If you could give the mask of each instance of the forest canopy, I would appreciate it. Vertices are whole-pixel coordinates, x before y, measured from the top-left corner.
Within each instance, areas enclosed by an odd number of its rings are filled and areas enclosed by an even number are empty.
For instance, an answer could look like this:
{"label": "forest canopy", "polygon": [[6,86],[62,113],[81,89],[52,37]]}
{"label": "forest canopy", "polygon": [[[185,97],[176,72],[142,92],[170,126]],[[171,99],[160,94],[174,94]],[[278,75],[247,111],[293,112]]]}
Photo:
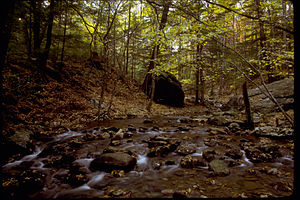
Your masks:
{"label": "forest canopy", "polygon": [[[294,34],[293,23],[294,19],[293,2],[285,0],[252,0],[248,1],[204,0],[179,1],[141,0],[118,0],[114,1],[98,0],[83,0],[71,1],[65,0],[49,1],[36,0],[32,1],[16,1],[10,42],[8,50],[7,60],[31,60],[47,49],[46,45],[51,34],[51,46],[49,53],[49,59],[56,61],[72,60],[78,62],[88,59],[93,52],[97,52],[99,56],[107,61],[108,66],[119,69],[141,82],[146,74],[154,46],[159,45],[159,52],[154,60],[156,67],[152,71],[168,71],[175,75],[181,82],[188,84],[195,82],[195,72],[200,73],[200,81],[206,81],[210,87],[219,82],[220,90],[237,88],[243,78],[242,72],[255,77],[256,72],[235,52],[237,52],[270,79],[280,76],[293,76],[294,62]],[[52,29],[49,33],[49,25],[53,16]],[[166,19],[162,20],[165,11]]]}

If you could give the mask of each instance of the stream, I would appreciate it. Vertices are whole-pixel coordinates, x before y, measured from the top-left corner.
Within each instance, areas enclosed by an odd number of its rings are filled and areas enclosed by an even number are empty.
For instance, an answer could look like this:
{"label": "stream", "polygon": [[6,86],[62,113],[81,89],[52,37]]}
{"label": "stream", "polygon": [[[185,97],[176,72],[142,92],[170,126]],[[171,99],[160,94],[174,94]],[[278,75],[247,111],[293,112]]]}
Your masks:
{"label": "stream", "polygon": [[[215,127],[201,122],[200,118],[179,116],[169,117],[155,116],[148,119],[136,118],[105,121],[98,125],[91,123],[87,129],[77,131],[69,130],[68,132],[54,136],[43,142],[38,140],[35,143],[35,149],[33,153],[3,166],[2,171],[3,176],[9,186],[2,192],[5,197],[20,197],[27,196],[34,199],[61,198],[92,198],[115,197],[149,198],[190,197],[200,198],[271,197],[284,197],[292,195],[294,184],[294,156],[293,149],[288,146],[293,142],[289,140],[278,140],[255,136],[243,130],[233,134],[224,127]],[[111,153],[120,152],[125,153],[137,161],[131,169],[100,170],[94,170],[90,166],[95,159],[107,152]],[[220,165],[214,166],[215,162]]]}

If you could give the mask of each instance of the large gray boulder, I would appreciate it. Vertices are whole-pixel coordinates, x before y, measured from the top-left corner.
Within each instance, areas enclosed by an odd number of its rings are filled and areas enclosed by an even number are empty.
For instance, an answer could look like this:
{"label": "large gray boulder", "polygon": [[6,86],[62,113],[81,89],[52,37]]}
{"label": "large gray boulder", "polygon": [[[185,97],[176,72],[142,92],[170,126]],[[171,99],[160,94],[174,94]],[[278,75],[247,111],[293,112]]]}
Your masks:
{"label": "large gray boulder", "polygon": [[[282,106],[284,110],[293,109],[294,107],[294,81],[290,79],[286,78],[272,83],[267,85],[267,88],[276,99],[281,106]],[[263,94],[260,90],[266,91],[262,85],[259,90],[259,88],[248,90],[248,94],[250,101],[251,109],[256,112],[257,111],[261,111],[272,112],[277,111],[279,110],[278,106],[271,101],[268,97]],[[226,110],[235,109],[241,110],[245,108],[244,107],[243,97],[240,93],[240,95],[236,95],[230,98],[230,99],[222,108],[222,110]]]}

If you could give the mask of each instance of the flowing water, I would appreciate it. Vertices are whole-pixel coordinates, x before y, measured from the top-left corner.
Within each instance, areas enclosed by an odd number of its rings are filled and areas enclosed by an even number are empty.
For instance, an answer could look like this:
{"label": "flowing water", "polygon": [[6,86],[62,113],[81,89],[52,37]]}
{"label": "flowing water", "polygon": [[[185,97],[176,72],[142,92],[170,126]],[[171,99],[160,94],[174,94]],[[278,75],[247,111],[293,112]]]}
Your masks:
{"label": "flowing water", "polygon": [[[254,144],[262,142],[261,138],[257,138],[251,135],[234,134],[222,135],[211,135],[208,125],[202,125],[195,119],[185,123],[181,121],[185,117],[153,117],[148,124],[142,119],[111,120],[98,125],[90,125],[90,129],[79,131],[71,131],[55,136],[48,142],[37,142],[35,151],[31,154],[3,166],[2,173],[19,175],[24,171],[28,170],[43,173],[43,179],[39,183],[40,188],[30,192],[21,190],[20,195],[26,195],[32,198],[92,198],[115,197],[149,198],[170,197],[174,195],[184,195],[190,197],[208,197],[212,198],[229,197],[279,197],[292,195],[293,190],[294,166],[293,151],[285,146],[292,141],[267,140],[272,144],[277,144],[280,148],[281,155],[276,160],[254,163],[246,156],[245,150],[241,148],[242,156],[238,159],[231,159],[223,154],[233,146],[239,146],[249,140]],[[216,151],[219,159],[226,161],[231,174],[224,176],[214,175],[205,161],[205,165],[192,168],[183,168],[180,163],[184,156],[175,151],[170,152],[162,156],[148,156],[150,150],[147,141],[155,136],[160,137],[177,139],[182,146],[193,147],[193,151],[189,155],[195,157],[202,158],[205,150],[212,149]],[[113,148],[133,152],[137,160],[134,169],[128,172],[122,172],[110,173],[102,171],[91,171],[88,166],[96,157],[102,154],[104,149],[111,145],[111,138],[99,138],[95,136],[110,127],[120,128],[131,135],[119,141]],[[216,140],[218,145],[212,145],[206,141]]]}

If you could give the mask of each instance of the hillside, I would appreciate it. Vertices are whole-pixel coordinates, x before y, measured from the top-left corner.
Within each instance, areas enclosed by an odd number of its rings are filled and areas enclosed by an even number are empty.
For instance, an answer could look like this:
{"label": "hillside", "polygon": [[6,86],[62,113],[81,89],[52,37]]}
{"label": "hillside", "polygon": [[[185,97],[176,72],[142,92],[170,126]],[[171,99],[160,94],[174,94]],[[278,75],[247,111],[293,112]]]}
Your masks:
{"label": "hillside", "polygon": [[[45,134],[60,133],[64,132],[68,129],[73,129],[85,127],[90,123],[101,121],[107,119],[122,118],[120,119],[136,116],[146,116],[150,114],[146,109],[148,102],[147,96],[141,90],[139,84],[128,77],[123,75],[117,70],[111,73],[102,70],[98,70],[86,63],[64,63],[64,67],[59,71],[54,64],[49,63],[48,67],[56,76],[51,77],[47,76],[49,82],[43,83],[37,71],[29,67],[13,64],[7,66],[4,70],[4,79],[3,83],[4,89],[4,121],[5,119],[4,135],[9,135],[14,133],[17,128],[25,127],[35,132],[40,132]],[[189,112],[196,112],[198,109],[178,108],[170,107],[153,103],[151,109],[151,114],[156,115],[160,114],[163,115],[176,114],[183,115]],[[99,103],[102,87],[106,84],[107,88],[104,92],[102,106],[100,110],[100,116],[98,119]]]}

